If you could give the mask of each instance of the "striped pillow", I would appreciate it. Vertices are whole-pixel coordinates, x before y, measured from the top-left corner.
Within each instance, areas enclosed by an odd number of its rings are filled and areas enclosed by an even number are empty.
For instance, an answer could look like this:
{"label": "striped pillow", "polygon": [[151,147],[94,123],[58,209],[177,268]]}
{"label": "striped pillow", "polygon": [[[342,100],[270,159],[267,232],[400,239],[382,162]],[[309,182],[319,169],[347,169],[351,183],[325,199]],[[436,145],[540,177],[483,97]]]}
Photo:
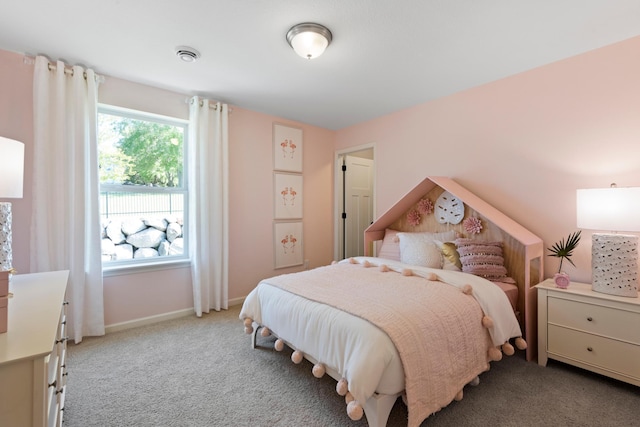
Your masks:
{"label": "striped pillow", "polygon": [[386,229],[384,237],[377,256],[383,258],[391,260],[400,261],[400,251],[399,240],[397,237],[398,230]]}
{"label": "striped pillow", "polygon": [[503,246],[503,242],[484,242],[463,238],[458,238],[455,242],[462,266],[462,271],[468,273],[485,278],[488,280],[509,283],[516,283],[513,279],[507,276],[508,272],[504,265]]}

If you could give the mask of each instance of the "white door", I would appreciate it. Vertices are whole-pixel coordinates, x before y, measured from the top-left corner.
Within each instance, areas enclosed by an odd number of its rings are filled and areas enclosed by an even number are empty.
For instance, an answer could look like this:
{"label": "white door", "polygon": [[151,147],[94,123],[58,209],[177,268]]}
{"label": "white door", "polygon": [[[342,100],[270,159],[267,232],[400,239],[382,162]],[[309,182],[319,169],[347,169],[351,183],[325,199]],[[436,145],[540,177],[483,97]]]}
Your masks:
{"label": "white door", "polygon": [[344,174],[344,205],[346,217],[344,220],[344,234],[345,238],[343,248],[344,258],[356,256],[364,255],[364,230],[370,225],[373,220],[373,194],[374,164],[373,160],[346,155],[344,158],[344,164],[346,167]]}

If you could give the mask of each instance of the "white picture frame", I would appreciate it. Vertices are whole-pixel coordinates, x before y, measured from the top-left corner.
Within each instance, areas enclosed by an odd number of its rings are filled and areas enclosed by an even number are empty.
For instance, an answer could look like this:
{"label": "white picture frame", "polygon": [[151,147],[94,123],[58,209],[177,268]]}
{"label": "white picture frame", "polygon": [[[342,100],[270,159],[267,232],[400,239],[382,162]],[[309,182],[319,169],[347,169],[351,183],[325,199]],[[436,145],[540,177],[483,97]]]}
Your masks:
{"label": "white picture frame", "polygon": [[274,170],[301,173],[303,172],[303,133],[302,129],[292,127],[274,123],[273,126],[273,152]]}
{"label": "white picture frame", "polygon": [[295,174],[274,172],[274,219],[302,219],[303,213],[303,176],[300,174]]}
{"label": "white picture frame", "polygon": [[303,221],[282,221],[280,222],[274,222],[273,241],[274,239],[274,268],[277,269],[302,265],[304,261],[303,250]]}

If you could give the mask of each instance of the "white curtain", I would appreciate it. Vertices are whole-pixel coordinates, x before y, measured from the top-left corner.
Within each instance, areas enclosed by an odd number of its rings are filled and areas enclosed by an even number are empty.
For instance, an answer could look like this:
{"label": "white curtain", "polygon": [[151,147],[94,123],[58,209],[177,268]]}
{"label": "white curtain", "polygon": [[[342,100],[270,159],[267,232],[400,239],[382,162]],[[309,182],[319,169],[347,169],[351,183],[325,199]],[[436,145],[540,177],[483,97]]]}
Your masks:
{"label": "white curtain", "polygon": [[51,66],[47,57],[38,56],[35,61],[34,84],[34,146],[33,211],[31,226],[31,272],[70,270],[70,276],[67,292],[68,307],[67,312],[68,336],[78,344],[84,336],[104,335],[103,287],[100,252],[99,188],[96,130],[97,110],[97,83],[94,71],[77,66],[65,69],[65,64],[59,61]]}
{"label": "white curtain", "polygon": [[208,100],[193,96],[190,103],[190,116],[188,156],[189,160],[189,249],[192,262],[192,277],[195,313],[198,317],[213,310],[228,309],[228,105],[219,103],[212,103]]}

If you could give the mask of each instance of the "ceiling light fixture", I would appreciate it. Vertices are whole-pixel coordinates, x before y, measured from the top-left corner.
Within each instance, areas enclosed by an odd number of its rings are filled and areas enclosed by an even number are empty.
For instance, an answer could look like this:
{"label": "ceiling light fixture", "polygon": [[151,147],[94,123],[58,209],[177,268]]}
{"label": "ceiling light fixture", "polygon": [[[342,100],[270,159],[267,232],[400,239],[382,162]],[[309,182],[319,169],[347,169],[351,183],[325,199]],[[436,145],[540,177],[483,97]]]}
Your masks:
{"label": "ceiling light fixture", "polygon": [[194,62],[200,58],[200,53],[196,50],[190,47],[186,46],[178,46],[175,51],[176,55],[184,62]]}
{"label": "ceiling light fixture", "polygon": [[312,59],[321,55],[332,41],[332,34],[328,28],[316,23],[302,23],[294,26],[287,32],[286,37],[287,41],[297,54],[302,57],[308,59]]}

